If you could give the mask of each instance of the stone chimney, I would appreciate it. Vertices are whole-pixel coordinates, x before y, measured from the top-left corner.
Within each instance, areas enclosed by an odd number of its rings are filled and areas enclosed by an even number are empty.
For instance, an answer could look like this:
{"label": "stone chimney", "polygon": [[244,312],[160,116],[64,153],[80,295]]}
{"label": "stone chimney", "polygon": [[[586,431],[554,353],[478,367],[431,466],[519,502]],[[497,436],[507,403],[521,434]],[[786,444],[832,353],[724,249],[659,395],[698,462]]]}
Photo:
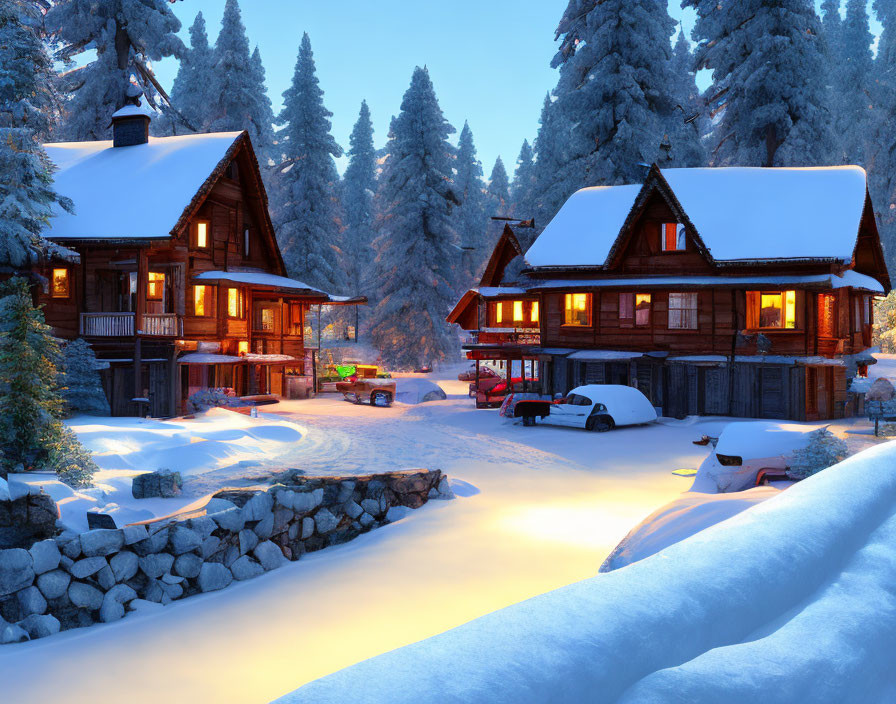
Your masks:
{"label": "stone chimney", "polygon": [[147,144],[149,136],[149,127],[152,117],[152,112],[141,104],[142,91],[132,84],[128,87],[126,104],[112,115],[113,147],[126,147]]}

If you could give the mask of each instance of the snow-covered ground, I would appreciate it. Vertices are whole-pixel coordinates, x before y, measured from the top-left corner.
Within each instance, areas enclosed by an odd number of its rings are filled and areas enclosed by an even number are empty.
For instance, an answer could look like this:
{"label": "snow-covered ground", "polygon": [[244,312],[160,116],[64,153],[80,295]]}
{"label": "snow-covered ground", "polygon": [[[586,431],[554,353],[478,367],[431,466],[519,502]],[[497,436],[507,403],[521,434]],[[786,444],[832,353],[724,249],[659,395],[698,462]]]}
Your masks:
{"label": "snow-covered ground", "polygon": [[[187,471],[185,495],[180,504],[221,486],[262,479],[281,469],[297,467],[311,474],[354,473],[413,467],[440,467],[451,476],[458,500],[429,504],[399,521],[341,546],[314,553],[251,582],[130,616],[114,624],[66,632],[42,641],[0,647],[0,675],[4,702],[118,702],[125,691],[129,702],[265,703],[310,681],[367,658],[434,635],[501,608],[590,577],[623,536],[642,519],[689,488],[691,478],[672,476],[672,469],[697,467],[709,451],[690,442],[705,434],[717,435],[730,419],[689,419],[600,433],[546,426],[530,428],[506,424],[494,410],[474,410],[464,382],[441,380],[449,399],[413,406],[397,404],[388,409],[354,405],[333,396],[266,407],[257,419],[221,410],[194,419],[167,423],[114,420],[119,430],[109,432],[107,420],[81,419],[74,424],[81,438],[101,454],[101,485],[118,487],[113,499],[124,500],[130,474],[165,467]],[[152,508],[158,515],[171,503]]]}
{"label": "snow-covered ground", "polygon": [[[358,661],[438,633],[495,610],[595,574],[603,559],[634,524],[688,487],[691,479],[672,476],[672,469],[697,466],[708,451],[690,440],[718,432],[725,420],[692,420],[600,434],[553,427],[524,428],[505,424],[494,410],[474,410],[464,382],[442,381],[449,400],[413,406],[373,407],[352,405],[331,396],[268,407],[301,430],[289,465],[314,473],[357,472],[420,466],[441,467],[453,478],[457,501],[431,503],[402,520],[343,545],[307,556],[259,579],[127,618],[118,623],[66,632],[46,640],[0,648],[0,674],[4,702],[117,702],[124,691],[132,703],[213,701],[217,704],[267,702],[305,683]],[[237,466],[190,476],[190,481],[217,481],[214,475],[236,477]]]}

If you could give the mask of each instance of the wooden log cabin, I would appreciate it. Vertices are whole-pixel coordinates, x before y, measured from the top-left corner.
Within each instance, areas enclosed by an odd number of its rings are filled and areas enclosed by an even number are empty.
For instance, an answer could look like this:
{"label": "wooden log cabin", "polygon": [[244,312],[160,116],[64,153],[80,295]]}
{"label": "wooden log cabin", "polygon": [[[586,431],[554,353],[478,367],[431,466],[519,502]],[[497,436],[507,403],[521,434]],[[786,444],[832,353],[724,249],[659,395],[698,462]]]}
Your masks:
{"label": "wooden log cabin", "polygon": [[588,188],[575,193],[525,252],[511,226],[505,229],[478,288],[465,294],[447,319],[470,333],[465,346],[471,359],[533,360],[544,392],[564,394],[581,383],[611,383],[637,386],[669,417],[701,414],[800,420],[834,419],[851,413],[847,384],[876,360],[870,354],[873,300],[891,289],[863,169],[857,167],[660,169],[654,164],[643,184]]}
{"label": "wooden log cabin", "polygon": [[267,198],[254,152],[246,131],[157,138],[148,137],[150,116],[137,106],[127,106],[113,116],[113,141],[45,144],[46,151],[56,167],[55,189],[74,202],[74,213],[61,213],[51,221],[45,237],[77,254],[74,262],[58,260],[40,272],[47,283],[38,294],[47,320],[60,338],[84,337],[105,367],[101,377],[115,416],[146,412],[161,417],[181,413],[189,396],[202,389],[223,388],[237,395],[259,394],[288,395],[301,385],[308,386],[314,374],[313,354],[304,344],[306,318],[312,305],[358,305],[366,300],[338,297],[288,278],[269,215]]}

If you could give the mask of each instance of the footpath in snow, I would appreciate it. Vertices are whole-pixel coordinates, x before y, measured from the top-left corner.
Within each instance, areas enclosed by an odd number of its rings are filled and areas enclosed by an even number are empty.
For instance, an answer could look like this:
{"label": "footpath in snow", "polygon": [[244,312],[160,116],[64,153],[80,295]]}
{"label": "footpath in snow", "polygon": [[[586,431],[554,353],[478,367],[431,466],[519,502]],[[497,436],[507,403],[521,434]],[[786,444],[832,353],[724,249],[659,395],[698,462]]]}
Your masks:
{"label": "footpath in snow", "polygon": [[896,623],[896,441],[867,450],[800,483],[762,503],[635,564],[548,593],[488,615],[446,633],[369,660],[308,685],[279,700],[277,704],[362,702],[513,702],[596,702],[713,704],[819,702],[883,703],[896,701],[896,670],[891,666]]}

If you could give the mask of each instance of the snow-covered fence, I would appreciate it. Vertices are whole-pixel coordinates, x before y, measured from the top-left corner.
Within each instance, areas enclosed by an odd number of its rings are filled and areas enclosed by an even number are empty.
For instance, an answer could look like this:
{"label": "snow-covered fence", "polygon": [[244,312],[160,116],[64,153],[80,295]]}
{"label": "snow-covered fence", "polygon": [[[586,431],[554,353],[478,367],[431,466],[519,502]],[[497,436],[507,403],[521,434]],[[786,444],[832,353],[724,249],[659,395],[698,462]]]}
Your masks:
{"label": "snow-covered fence", "polygon": [[356,477],[306,477],[284,474],[277,486],[231,489],[218,492],[205,508],[186,517],[112,529],[97,529],[78,534],[68,530],[54,537],[0,551],[0,644],[48,636],[61,630],[117,620],[146,601],[164,604],[194,594],[222,589],[235,581],[250,579],[309,552],[343,542],[400,517],[402,511],[420,507],[430,499],[452,498],[447,479],[439,470],[412,470]]}

